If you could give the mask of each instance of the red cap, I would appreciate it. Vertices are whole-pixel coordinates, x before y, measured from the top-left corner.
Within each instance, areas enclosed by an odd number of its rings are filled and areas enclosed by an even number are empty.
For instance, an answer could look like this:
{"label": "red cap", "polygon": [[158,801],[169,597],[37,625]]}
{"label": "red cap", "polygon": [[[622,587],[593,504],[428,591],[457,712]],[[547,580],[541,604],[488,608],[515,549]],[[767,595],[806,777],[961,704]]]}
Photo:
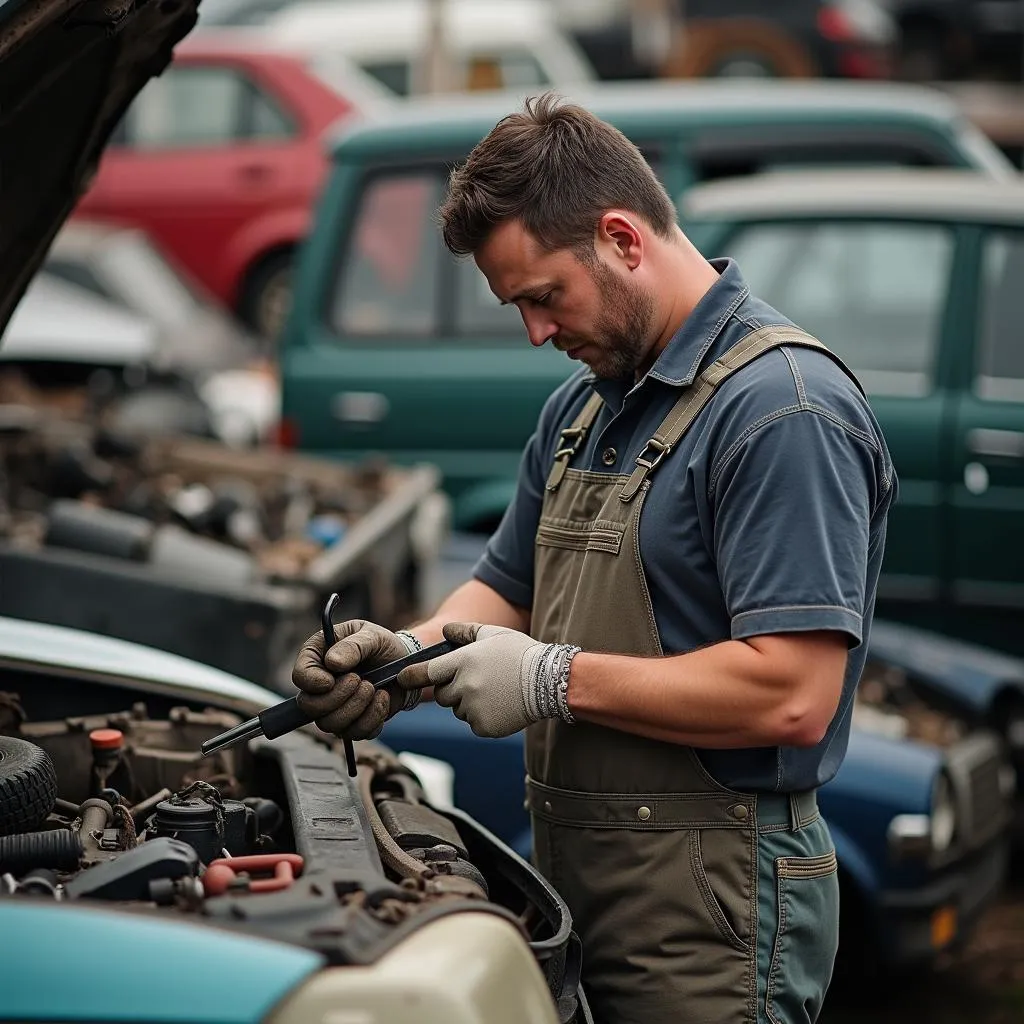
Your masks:
{"label": "red cap", "polygon": [[89,738],[94,748],[107,750],[112,749],[120,749],[123,745],[123,733],[117,729],[107,728],[105,729],[97,729],[90,732]]}

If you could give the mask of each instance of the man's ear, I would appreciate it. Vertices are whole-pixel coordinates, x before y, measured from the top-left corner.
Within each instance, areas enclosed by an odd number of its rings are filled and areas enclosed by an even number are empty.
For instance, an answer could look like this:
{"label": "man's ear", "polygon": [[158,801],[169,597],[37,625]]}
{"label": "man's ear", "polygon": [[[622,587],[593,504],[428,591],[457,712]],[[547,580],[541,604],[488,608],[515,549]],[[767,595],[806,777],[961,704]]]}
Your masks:
{"label": "man's ear", "polygon": [[629,270],[634,270],[642,261],[644,249],[643,236],[635,219],[625,212],[612,210],[605,213],[598,222],[596,243],[599,251],[603,250],[611,257],[623,260]]}

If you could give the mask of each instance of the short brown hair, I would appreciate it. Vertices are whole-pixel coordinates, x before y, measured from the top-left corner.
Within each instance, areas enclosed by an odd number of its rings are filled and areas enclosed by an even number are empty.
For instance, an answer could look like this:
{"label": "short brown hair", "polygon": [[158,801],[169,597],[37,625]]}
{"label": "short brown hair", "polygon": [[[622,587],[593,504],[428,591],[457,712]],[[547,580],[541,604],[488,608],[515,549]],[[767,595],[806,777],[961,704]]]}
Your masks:
{"label": "short brown hair", "polygon": [[450,175],[448,195],[440,211],[444,243],[456,256],[474,253],[499,223],[517,218],[548,252],[571,247],[583,258],[592,252],[593,235],[600,218],[608,209],[623,209],[641,216],[658,235],[668,238],[676,221],[675,209],[664,188],[635,145],[618,130],[578,105],[562,102],[556,94],[548,93],[527,100],[522,111],[505,116]]}

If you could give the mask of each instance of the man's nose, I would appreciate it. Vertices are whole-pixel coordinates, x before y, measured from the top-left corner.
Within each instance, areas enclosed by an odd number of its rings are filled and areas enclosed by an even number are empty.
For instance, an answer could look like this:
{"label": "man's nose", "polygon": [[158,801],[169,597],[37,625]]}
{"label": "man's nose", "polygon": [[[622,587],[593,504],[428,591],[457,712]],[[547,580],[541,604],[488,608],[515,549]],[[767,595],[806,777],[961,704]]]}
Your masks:
{"label": "man's nose", "polygon": [[524,311],[522,315],[530,343],[535,347],[541,347],[557,333],[557,326],[548,315],[538,315],[531,311]]}

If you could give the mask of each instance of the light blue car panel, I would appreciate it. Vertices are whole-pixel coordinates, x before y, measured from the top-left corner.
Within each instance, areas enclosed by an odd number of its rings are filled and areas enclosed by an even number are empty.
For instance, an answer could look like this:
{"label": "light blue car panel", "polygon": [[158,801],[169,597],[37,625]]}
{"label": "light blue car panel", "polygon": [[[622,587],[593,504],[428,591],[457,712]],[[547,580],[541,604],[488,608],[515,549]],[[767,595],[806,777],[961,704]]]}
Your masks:
{"label": "light blue car panel", "polygon": [[[172,920],[84,907],[41,905],[11,901],[0,904],[0,933],[6,937],[0,964],[0,1019],[27,1021],[95,1021],[122,1022],[152,1019],[167,1024],[255,1024],[307,976],[324,966],[323,956],[297,947]],[[117,965],[131,965],[127,971]]]}
{"label": "light blue car panel", "polygon": [[248,681],[217,669],[179,656],[130,642],[69,628],[0,616],[0,660],[35,666],[72,670],[97,676],[152,683],[155,689],[172,690],[182,698],[216,696],[218,705],[249,712],[280,701],[280,695]]}

